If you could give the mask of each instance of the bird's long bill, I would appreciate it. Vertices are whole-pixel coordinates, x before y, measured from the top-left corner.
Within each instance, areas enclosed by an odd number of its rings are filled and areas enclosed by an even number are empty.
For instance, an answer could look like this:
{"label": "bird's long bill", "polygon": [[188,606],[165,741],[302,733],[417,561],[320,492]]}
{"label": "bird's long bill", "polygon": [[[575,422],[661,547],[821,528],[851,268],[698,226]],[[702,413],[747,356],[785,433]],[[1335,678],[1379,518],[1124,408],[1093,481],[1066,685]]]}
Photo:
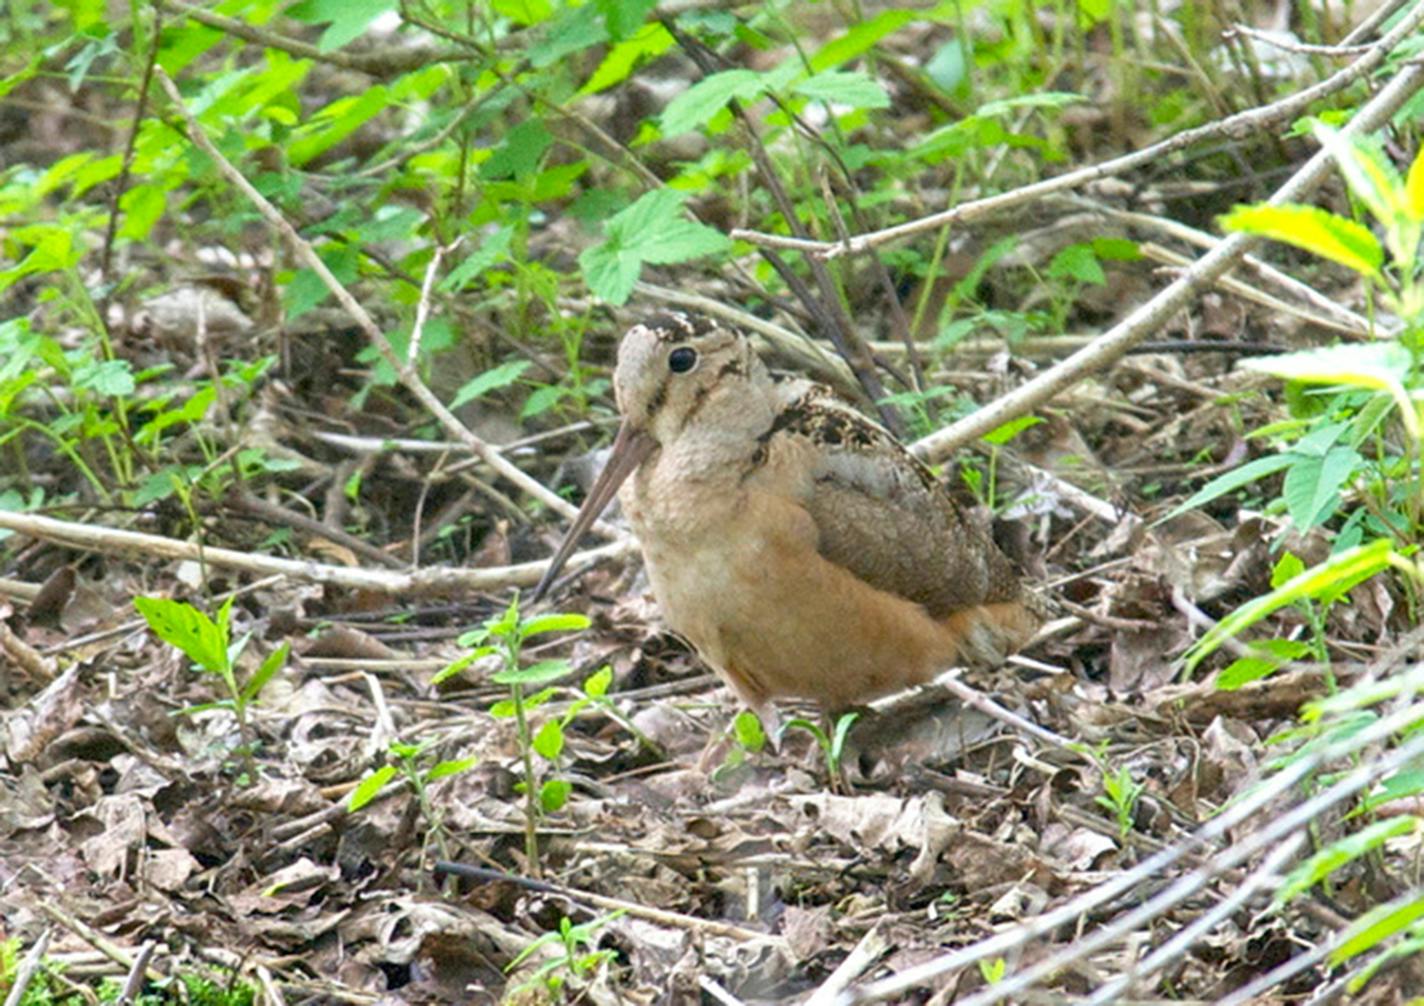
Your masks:
{"label": "bird's long bill", "polygon": [[648,434],[634,427],[625,420],[621,425],[614,440],[609,458],[590,490],[572,525],[556,551],[534,592],[533,599],[539,601],[557,576],[567,559],[590,526],[598,519],[624,481],[651,453],[657,443]]}

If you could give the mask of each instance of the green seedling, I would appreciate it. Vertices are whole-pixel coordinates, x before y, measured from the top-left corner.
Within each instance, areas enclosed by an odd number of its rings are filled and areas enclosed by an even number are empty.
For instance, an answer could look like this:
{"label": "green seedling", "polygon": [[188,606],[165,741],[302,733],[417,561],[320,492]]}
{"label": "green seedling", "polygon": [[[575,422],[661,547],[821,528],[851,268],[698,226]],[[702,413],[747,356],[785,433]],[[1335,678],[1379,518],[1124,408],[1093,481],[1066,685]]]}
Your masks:
{"label": "green seedling", "polygon": [[801,729],[810,733],[823,755],[830,780],[833,787],[839,786],[842,780],[842,761],[847,737],[851,728],[860,715],[856,712],[849,712],[841,715],[836,721],[832,733],[828,734],[821,725],[805,718],[794,718],[787,721],[781,729],[781,735],[792,729]]}
{"label": "green seedling", "polygon": [[135,607],[157,637],[181,650],[201,670],[217,676],[222,682],[227,695],[219,701],[185,708],[181,712],[188,716],[213,709],[229,710],[236,719],[247,781],[255,781],[254,742],[251,736],[248,713],[263,688],[284,665],[290,652],[290,644],[285,641],[268,655],[246,681],[238,680],[236,660],[251,638],[250,632],[235,642],[230,641],[229,625],[233,598],[229,598],[221,607],[215,620],[190,604],[163,598],[139,597],[134,600]]}
{"label": "green seedling", "polygon": [[[550,613],[522,619],[517,592],[503,613],[461,637],[459,643],[472,649],[434,676],[433,683],[439,684],[481,658],[498,654],[503,668],[490,676],[495,683],[508,686],[509,697],[494,704],[489,712],[496,717],[514,718],[524,778],[516,785],[525,796],[525,852],[530,872],[539,875],[537,828],[542,815],[562,809],[573,789],[568,780],[552,776],[544,778],[535,756],[556,767],[563,750],[566,719],[548,719],[535,730],[529,714],[557,694],[552,684],[574,672],[566,658],[543,660],[524,666],[522,654],[523,645],[535,635],[586,629],[590,623],[586,615]],[[594,674],[592,690],[585,692],[590,702],[602,697],[611,678],[611,671],[605,680]]]}
{"label": "green seedling", "polygon": [[416,745],[394,740],[388,748],[389,762],[366,775],[348,797],[348,810],[353,813],[370,803],[398,773],[415,795],[429,828],[428,834],[438,844],[442,857],[449,858],[440,814],[430,801],[429,788],[431,783],[466,772],[478,762],[474,757],[443,760],[428,764],[427,752],[433,742]]}
{"label": "green seedling", "polygon": [[615,951],[608,949],[594,950],[596,930],[624,915],[622,909],[575,926],[567,917],[561,918],[559,930],[545,933],[525,947],[506,967],[506,973],[513,970],[542,948],[551,945],[557,945],[561,953],[539,965],[526,981],[512,991],[516,995],[541,985],[551,993],[559,994],[567,984],[577,989],[593,978],[599,970],[615,957]]}

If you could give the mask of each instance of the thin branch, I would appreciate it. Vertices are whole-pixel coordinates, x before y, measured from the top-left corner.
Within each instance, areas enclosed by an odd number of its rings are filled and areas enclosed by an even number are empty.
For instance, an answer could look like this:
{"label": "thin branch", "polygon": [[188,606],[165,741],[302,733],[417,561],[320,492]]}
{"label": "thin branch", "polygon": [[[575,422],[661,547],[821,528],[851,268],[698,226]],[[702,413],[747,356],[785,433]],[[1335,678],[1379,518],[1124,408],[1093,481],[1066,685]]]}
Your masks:
{"label": "thin branch", "polygon": [[[499,590],[514,586],[534,586],[548,566],[547,560],[482,569],[433,567],[408,572],[374,570],[331,565],[211,546],[128,530],[58,520],[42,515],[0,511],[0,528],[73,548],[106,554],[135,553],[148,557],[203,562],[212,567],[233,569],[261,576],[279,575],[302,581],[391,595],[418,595],[467,590]],[[624,556],[634,550],[631,538],[576,554],[568,562],[569,567]]]}
{"label": "thin branch", "polygon": [[824,258],[859,253],[952,223],[961,223],[1151,164],[1169,155],[1205,141],[1252,139],[1300,116],[1311,104],[1339,91],[1377,69],[1396,45],[1413,35],[1424,22],[1424,3],[1417,6],[1358,60],[1324,80],[1275,103],[1260,106],[1198,128],[1186,130],[1147,148],[1008,192],[961,204],[945,211],[851,239],[846,242],[821,242],[740,229],[732,231],[731,237],[763,246],[793,249]]}
{"label": "thin branch", "polygon": [[[1038,407],[1089,374],[1105,369],[1155,332],[1195,296],[1229,270],[1261,238],[1238,232],[1226,237],[1170,285],[1087,346],[1031,380],[961,420],[916,442],[911,448],[919,457],[933,462],[943,460],[961,446]],[[1379,128],[1424,85],[1424,62],[1408,62],[1392,80],[1353,117],[1343,131],[1349,138],[1357,137]],[[1322,148],[1269,199],[1270,206],[1302,200],[1324,180],[1334,164],[1330,154]],[[1424,22],[1424,2],[1414,10],[1411,23]]]}

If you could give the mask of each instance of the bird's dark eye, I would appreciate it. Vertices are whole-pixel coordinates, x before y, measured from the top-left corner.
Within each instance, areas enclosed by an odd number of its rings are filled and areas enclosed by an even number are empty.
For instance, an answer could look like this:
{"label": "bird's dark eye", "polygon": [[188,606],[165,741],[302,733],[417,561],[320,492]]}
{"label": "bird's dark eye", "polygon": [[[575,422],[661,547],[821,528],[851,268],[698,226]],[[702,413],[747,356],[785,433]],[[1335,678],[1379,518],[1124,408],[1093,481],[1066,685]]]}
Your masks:
{"label": "bird's dark eye", "polygon": [[673,349],[668,356],[668,365],[671,372],[680,374],[686,373],[694,367],[698,358],[697,352],[692,348],[684,346]]}

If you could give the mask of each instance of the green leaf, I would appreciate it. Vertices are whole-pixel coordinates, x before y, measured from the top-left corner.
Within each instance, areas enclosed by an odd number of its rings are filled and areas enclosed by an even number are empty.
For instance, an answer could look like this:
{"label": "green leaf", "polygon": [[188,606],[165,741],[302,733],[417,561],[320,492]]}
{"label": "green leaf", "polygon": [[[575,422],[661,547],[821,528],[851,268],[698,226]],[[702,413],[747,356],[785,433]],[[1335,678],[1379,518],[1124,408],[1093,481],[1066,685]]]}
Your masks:
{"label": "green leaf", "polygon": [[1276,893],[1276,904],[1282,905],[1299,894],[1309,890],[1346,864],[1372,852],[1390,839],[1416,831],[1421,820],[1409,813],[1369,824],[1355,833],[1326,846],[1287,874],[1286,880]]}
{"label": "green leaf", "polygon": [[579,259],[588,286],[608,303],[620,304],[627,300],[643,262],[667,265],[730,249],[731,241],[718,231],[684,218],[682,208],[686,194],[664,188],[650,191],[605,222],[605,242],[584,250]]}
{"label": "green leaf", "polygon": [[134,599],[134,606],[159,638],[176,647],[202,668],[215,673],[222,673],[228,666],[228,633],[205,614],[191,605],[169,599],[153,597],[139,597]]}
{"label": "green leaf", "polygon": [[543,121],[538,118],[531,118],[515,126],[506,136],[504,140],[480,166],[479,173],[482,178],[489,180],[513,178],[525,178],[533,174],[544,154],[552,144],[553,138]]}
{"label": "green leaf", "polygon": [[549,66],[576,52],[608,41],[606,26],[602,13],[595,4],[587,4],[577,7],[565,8],[545,27],[541,37],[527,52],[532,67],[538,69]]}
{"label": "green leaf", "polygon": [[563,751],[565,739],[563,730],[559,720],[550,720],[545,722],[536,733],[531,742],[532,748],[547,761],[555,762]]}
{"label": "green leaf", "polygon": [[550,613],[532,618],[519,625],[519,638],[523,640],[539,634],[554,632],[579,631],[586,629],[591,625],[591,620],[585,615],[574,613]]}
{"label": "green leaf", "polygon": [[741,710],[734,719],[732,724],[733,736],[740,747],[752,753],[760,752],[765,746],[766,738],[761,722],[755,714],[749,710]]}
{"label": "green leaf", "polygon": [[506,719],[516,716],[518,708],[513,699],[502,699],[492,704],[489,709],[489,712],[492,717],[499,719]]}
{"label": "green leaf", "polygon": [[463,759],[444,760],[433,766],[424,776],[427,783],[437,781],[441,779],[463,773],[478,763],[478,757],[471,756]]}
{"label": "green leaf", "polygon": [[1336,967],[1361,953],[1372,949],[1394,936],[1408,929],[1424,917],[1424,892],[1413,892],[1398,901],[1376,907],[1358,918],[1348,927],[1341,942],[1327,957],[1331,967]]}
{"label": "green leaf", "polygon": [[586,679],[583,685],[583,690],[589,697],[597,699],[605,697],[613,679],[613,673],[610,666],[606,665]]}
{"label": "green leaf", "polygon": [[75,367],[73,374],[73,383],[75,387],[93,391],[100,395],[111,396],[127,396],[132,394],[136,385],[130,364],[127,360],[116,359],[112,360],[88,360]]}
{"label": "green leaf", "polygon": [[[608,37],[615,42],[620,42],[639,30],[647,27],[643,22],[648,13],[656,7],[658,0],[594,0],[594,4],[599,10],[603,18]],[[662,33],[667,34],[665,28]]]}
{"label": "green leaf", "polygon": [[271,652],[242,688],[240,697],[243,702],[252,702],[277,671],[285,665],[290,653],[290,642],[284,641],[280,646]]}
{"label": "green leaf", "polygon": [[1254,460],[1213,479],[1182,503],[1154,522],[1153,526],[1159,525],[1239,488],[1287,468],[1295,462],[1297,456],[1287,453],[1279,453]]}
{"label": "green leaf", "polygon": [[1409,217],[1416,222],[1424,222],[1424,145],[1411,163],[1405,183],[1404,202]]}
{"label": "green leaf", "polygon": [[572,786],[569,781],[562,779],[551,779],[546,781],[541,785],[539,793],[540,805],[545,813],[553,813],[563,808],[571,795]]}
{"label": "green leaf", "polygon": [[1216,680],[1216,689],[1224,691],[1236,690],[1253,681],[1267,677],[1285,663],[1305,655],[1309,652],[1309,645],[1301,641],[1285,640],[1268,640],[1252,643],[1249,647],[1247,656],[1240,657],[1221,671]]}
{"label": "green leaf", "polygon": [[706,124],[732,100],[747,101],[759,95],[766,88],[763,74],[748,69],[738,68],[716,73],[698,82],[668,103],[660,118],[660,127],[665,138],[671,138]]}
{"label": "green leaf", "polygon": [[538,685],[545,684],[566,676],[574,671],[568,660],[554,659],[539,662],[524,668],[500,671],[490,676],[493,682],[506,685]]}
{"label": "green leaf", "polygon": [[460,290],[491,267],[507,260],[514,233],[513,225],[503,225],[487,235],[481,242],[477,250],[464,258],[438,285],[443,292],[455,292]]}
{"label": "green leaf", "polygon": [[636,33],[611,47],[596,70],[580,89],[579,94],[584,95],[598,93],[624,81],[637,66],[646,61],[661,55],[675,45],[675,39],[661,23],[652,22],[641,26]]}
{"label": "green leaf", "polygon": [[1017,95],[1013,97],[986,102],[977,109],[975,114],[982,117],[999,116],[1024,108],[1060,108],[1075,104],[1088,103],[1089,99],[1083,95],[1074,92],[1038,91]]}
{"label": "green leaf", "polygon": [[890,107],[890,97],[881,84],[862,71],[845,71],[827,70],[793,84],[791,90],[806,97],[855,108],[876,109]]}
{"label": "green leaf", "polygon": [[1255,598],[1238,608],[1206,632],[1185,654],[1186,669],[1189,673],[1207,656],[1223,643],[1280,608],[1305,599],[1350,588],[1387,567],[1393,554],[1391,543],[1385,538],[1340,552],[1265,595]]}
{"label": "green leaf", "polygon": [[641,272],[642,260],[634,251],[617,248],[610,241],[584,249],[578,259],[586,284],[595,295],[609,304],[620,305],[626,302]]}
{"label": "green leaf", "polygon": [[1304,562],[1292,552],[1286,551],[1272,568],[1270,583],[1271,588],[1279,587],[1305,570]]}
{"label": "green leaf", "polygon": [[1091,245],[1084,243],[1077,243],[1065,247],[1058,252],[1050,262],[1047,272],[1051,278],[1066,278],[1093,285],[1106,285],[1106,276]]}
{"label": "green leaf", "polygon": [[[438,685],[460,673],[476,661],[496,652],[496,647],[488,645],[478,647],[456,659],[432,676],[431,685]],[[470,645],[464,643],[460,645]]]}
{"label": "green leaf", "polygon": [[308,23],[330,23],[318,42],[318,49],[324,53],[336,50],[363,34],[370,23],[382,14],[397,9],[399,0],[304,0],[284,10],[286,15]]}
{"label": "green leaf", "polygon": [[1348,139],[1336,128],[1318,120],[1312,123],[1312,133],[1336,163],[1353,194],[1362,201],[1378,223],[1387,229],[1396,228],[1405,206],[1404,185],[1393,165],[1365,140],[1360,138]]}
{"label": "green leaf", "polygon": [[875,16],[852,26],[844,35],[829,42],[814,54],[809,61],[811,69],[816,72],[827,70],[855,59],[862,55],[880,40],[928,13],[909,9],[897,8],[883,11]]}
{"label": "green leaf", "polygon": [[1334,512],[1340,501],[1339,491],[1363,462],[1363,457],[1351,448],[1337,445],[1323,456],[1300,456],[1286,471],[1281,493],[1293,522],[1299,531],[1307,531],[1325,522]]}
{"label": "green leaf", "polygon": [[1002,424],[984,435],[982,439],[987,443],[995,445],[1007,444],[1025,430],[1040,424],[1045,421],[1040,417],[1029,415],[1021,416]]}
{"label": "green leaf", "polygon": [[397,773],[396,766],[386,765],[379,768],[364,778],[350,794],[347,804],[349,812],[355,812],[375,798],[384,787]]}
{"label": "green leaf", "polygon": [[493,0],[492,7],[497,13],[524,27],[535,25],[549,19],[553,12],[552,4],[547,0]]}
{"label": "green leaf", "polygon": [[510,385],[517,381],[531,365],[530,361],[521,359],[509,361],[482,373],[469,381],[459,389],[449,407],[453,410],[490,392]]}
{"label": "green leaf", "polygon": [[1348,816],[1363,814],[1396,800],[1417,796],[1424,792],[1424,770],[1402,770],[1381,781],[1378,789],[1372,792]]}
{"label": "green leaf", "polygon": [[1218,219],[1224,230],[1255,234],[1295,246],[1375,279],[1381,279],[1380,268],[1383,262],[1383,249],[1372,233],[1359,223],[1330,213],[1318,207],[1298,204],[1274,205],[1239,206]]}
{"label": "green leaf", "polygon": [[371,119],[385,110],[390,102],[388,90],[384,85],[375,85],[359,95],[343,97],[332,102],[313,116],[298,138],[287,147],[287,158],[294,167],[300,167],[346,138]]}

